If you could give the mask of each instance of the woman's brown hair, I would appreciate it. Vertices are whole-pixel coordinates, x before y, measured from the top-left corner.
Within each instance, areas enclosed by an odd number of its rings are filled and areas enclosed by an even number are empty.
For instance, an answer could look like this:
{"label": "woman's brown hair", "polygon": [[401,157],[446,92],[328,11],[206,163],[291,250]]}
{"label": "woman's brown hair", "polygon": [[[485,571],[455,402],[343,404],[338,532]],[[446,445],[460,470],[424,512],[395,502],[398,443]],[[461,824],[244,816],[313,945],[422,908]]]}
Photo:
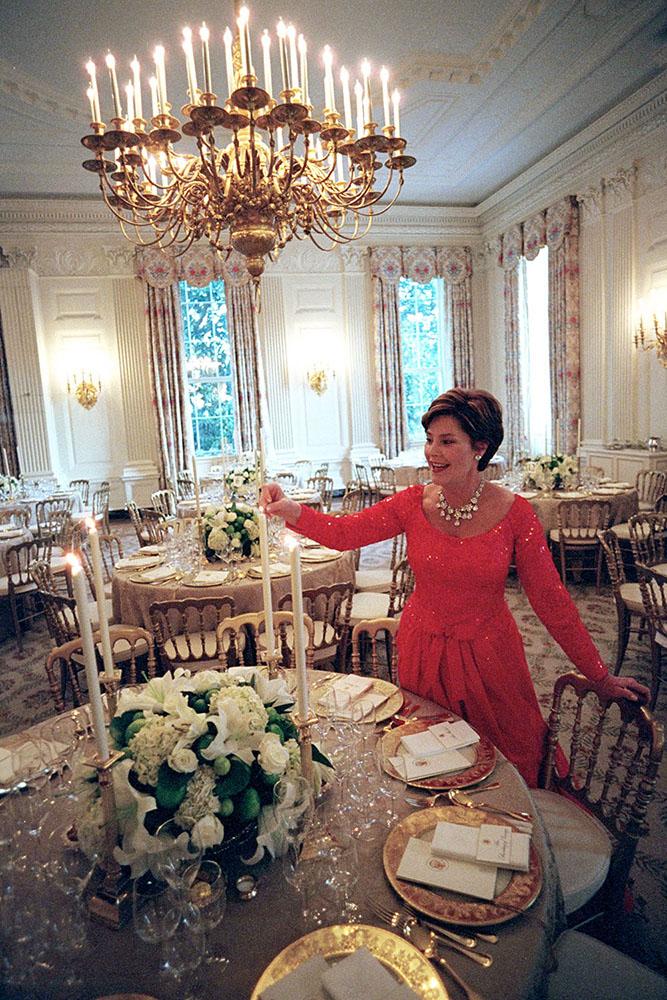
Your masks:
{"label": "woman's brown hair", "polygon": [[457,420],[463,431],[475,442],[487,442],[486,450],[478,462],[478,471],[484,470],[502,442],[504,434],[501,407],[497,399],[489,392],[479,389],[454,388],[442,394],[432,401],[427,411],[422,417],[422,425],[426,431],[435,418],[442,416],[450,416]]}

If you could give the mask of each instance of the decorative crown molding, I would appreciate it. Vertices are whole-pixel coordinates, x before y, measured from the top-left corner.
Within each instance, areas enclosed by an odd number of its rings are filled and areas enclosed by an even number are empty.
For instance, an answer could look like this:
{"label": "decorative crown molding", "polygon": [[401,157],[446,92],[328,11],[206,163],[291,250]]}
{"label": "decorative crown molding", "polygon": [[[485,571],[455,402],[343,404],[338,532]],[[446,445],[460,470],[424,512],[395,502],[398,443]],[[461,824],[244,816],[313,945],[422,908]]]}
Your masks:
{"label": "decorative crown molding", "polygon": [[34,269],[37,256],[37,247],[28,247],[20,248],[9,248],[4,255],[9,267],[16,270],[23,270]]}

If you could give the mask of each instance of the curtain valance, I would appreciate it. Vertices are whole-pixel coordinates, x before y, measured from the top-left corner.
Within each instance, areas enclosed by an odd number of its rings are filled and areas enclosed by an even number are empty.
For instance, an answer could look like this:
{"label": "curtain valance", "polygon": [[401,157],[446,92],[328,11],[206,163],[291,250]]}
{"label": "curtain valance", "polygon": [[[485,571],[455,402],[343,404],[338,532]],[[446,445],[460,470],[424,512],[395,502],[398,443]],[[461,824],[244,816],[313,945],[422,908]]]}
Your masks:
{"label": "curtain valance", "polygon": [[373,276],[389,284],[397,283],[403,277],[419,283],[427,283],[436,277],[441,277],[447,285],[459,285],[472,275],[472,254],[469,247],[412,247],[408,248],[394,247],[376,247],[371,252],[371,272]]}
{"label": "curtain valance", "polygon": [[232,251],[226,259],[211,248],[195,246],[181,256],[177,256],[169,249],[162,250],[158,247],[148,247],[142,250],[138,250],[135,256],[135,273],[149,285],[155,288],[167,288],[175,281],[184,280],[194,287],[204,287],[212,281],[223,279],[227,285],[238,287],[248,284],[252,279],[247,269],[244,256],[236,251]]}
{"label": "curtain valance", "polygon": [[529,260],[535,259],[543,246],[548,246],[551,251],[559,250],[567,237],[578,235],[579,223],[579,214],[576,199],[572,196],[567,196],[548,208],[536,213],[524,222],[515,224],[500,236],[498,263],[504,270],[511,270],[517,266],[522,255]]}

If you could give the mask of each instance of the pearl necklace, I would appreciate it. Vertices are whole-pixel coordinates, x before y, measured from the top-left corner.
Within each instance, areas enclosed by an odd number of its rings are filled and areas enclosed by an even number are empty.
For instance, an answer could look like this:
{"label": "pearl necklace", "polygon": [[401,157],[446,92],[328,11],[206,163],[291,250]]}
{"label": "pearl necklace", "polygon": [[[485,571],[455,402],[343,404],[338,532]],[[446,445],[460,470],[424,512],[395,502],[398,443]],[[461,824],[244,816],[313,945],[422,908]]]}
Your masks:
{"label": "pearl necklace", "polygon": [[439,491],[439,498],[437,502],[437,506],[440,511],[440,515],[447,521],[453,520],[455,528],[459,526],[462,520],[470,520],[478,509],[478,503],[485,484],[483,479],[477,488],[470,498],[468,502],[458,507],[454,507],[446,500],[442,487]]}

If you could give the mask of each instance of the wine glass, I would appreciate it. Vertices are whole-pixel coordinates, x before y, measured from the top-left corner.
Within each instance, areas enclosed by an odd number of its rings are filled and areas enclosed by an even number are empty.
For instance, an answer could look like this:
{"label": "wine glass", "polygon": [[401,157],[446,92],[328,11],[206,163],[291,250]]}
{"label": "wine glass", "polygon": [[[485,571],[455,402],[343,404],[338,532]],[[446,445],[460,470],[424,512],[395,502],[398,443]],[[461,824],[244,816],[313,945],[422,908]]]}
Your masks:
{"label": "wine glass", "polygon": [[188,833],[176,824],[172,819],[159,826],[156,836],[164,843],[164,849],[155,855],[151,863],[154,875],[166,882],[176,891],[181,899],[185,899],[188,890],[193,886],[198,874],[202,858],[203,850]]}
{"label": "wine glass", "polygon": [[181,914],[178,902],[166,883],[154,877],[150,872],[134,880],[132,892],[133,920],[134,931],[143,940],[152,944],[164,942],[174,935],[181,919]]}
{"label": "wine glass", "polygon": [[274,809],[288,839],[301,845],[311,825],[314,814],[314,794],[312,786],[308,780],[300,776],[282,778],[274,785],[273,794]]}

